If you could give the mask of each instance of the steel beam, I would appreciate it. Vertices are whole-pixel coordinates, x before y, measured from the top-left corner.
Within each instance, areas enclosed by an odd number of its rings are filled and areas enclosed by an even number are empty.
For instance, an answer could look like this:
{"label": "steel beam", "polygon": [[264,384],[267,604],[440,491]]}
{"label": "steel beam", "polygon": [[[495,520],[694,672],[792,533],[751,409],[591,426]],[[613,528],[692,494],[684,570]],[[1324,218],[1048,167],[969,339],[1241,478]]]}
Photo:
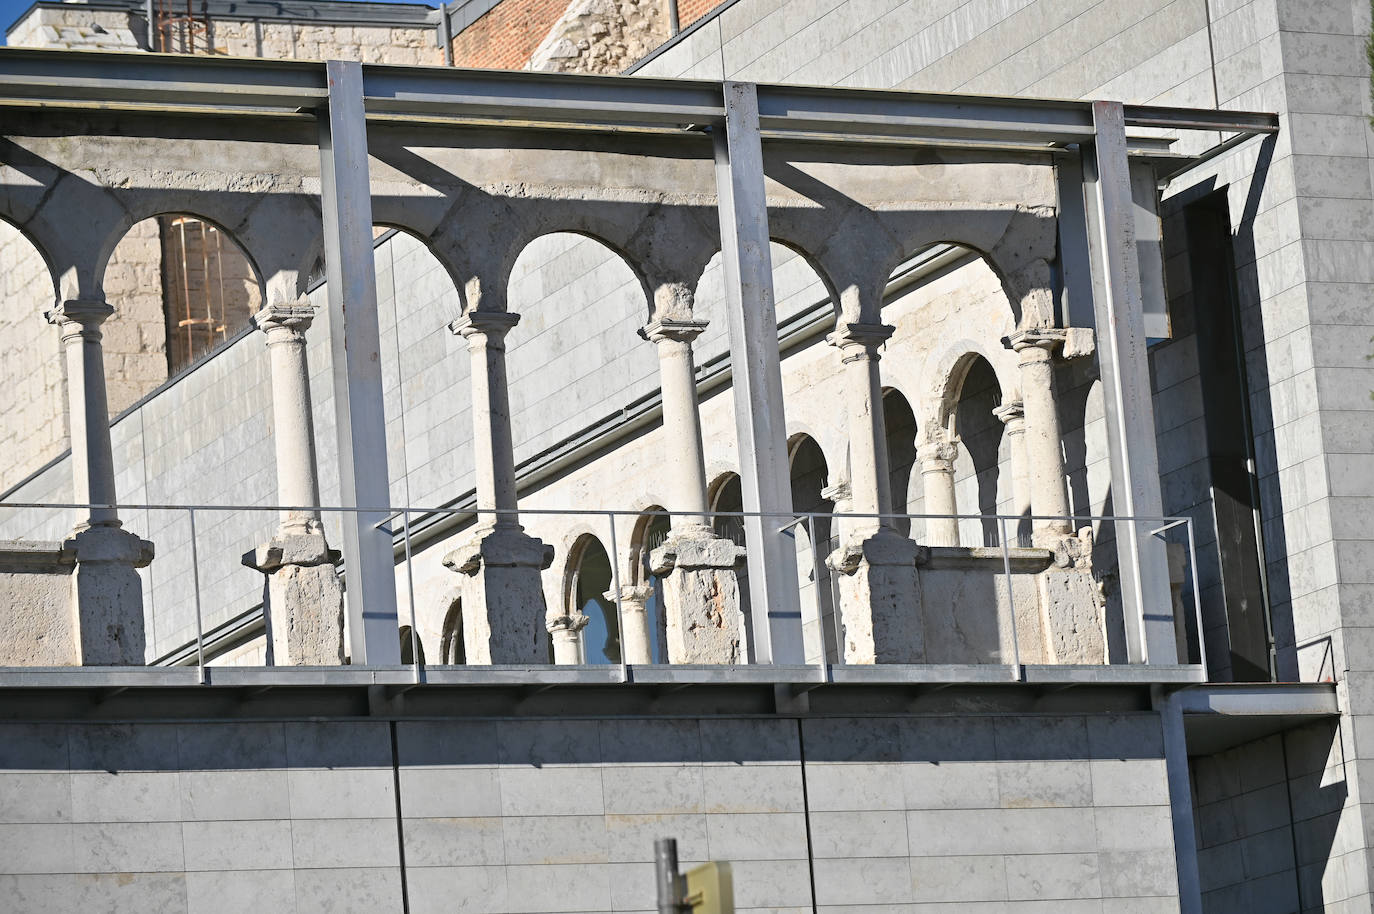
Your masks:
{"label": "steel beam", "polygon": [[1170,803],[1179,893],[1179,909],[1182,914],[1199,914],[1203,911],[1201,886],[1186,736],[1181,707],[1177,693],[1166,698],[1157,694],[1152,702],[1161,719],[1166,777]]}
{"label": "steel beam", "polygon": [[[1159,518],[1163,514],[1154,424],[1133,201],[1122,105],[1116,102],[1092,102],[1096,138],[1083,157],[1087,224],[1091,259],[1098,362],[1105,398],[1114,514]],[[1130,662],[1172,664],[1178,661],[1165,542],[1150,534],[1151,523],[1122,521],[1116,524],[1116,545]]]}
{"label": "steel beam", "polygon": [[770,242],[756,92],[753,83],[724,82],[726,125],[714,132],[715,162],[738,446],[744,511],[773,513],[774,517],[745,517],[749,589],[752,618],[750,661],[765,663],[804,663],[794,526],[779,532],[793,511],[770,251]]}
{"label": "steel beam", "polygon": [[[362,95],[362,66],[354,62],[328,62],[329,105],[320,115],[321,188],[335,409],[339,449],[341,504],[345,507],[385,508],[390,499],[378,321],[367,142]],[[400,663],[392,536],[376,528],[386,512],[364,511],[343,515],[351,663],[374,666]]]}

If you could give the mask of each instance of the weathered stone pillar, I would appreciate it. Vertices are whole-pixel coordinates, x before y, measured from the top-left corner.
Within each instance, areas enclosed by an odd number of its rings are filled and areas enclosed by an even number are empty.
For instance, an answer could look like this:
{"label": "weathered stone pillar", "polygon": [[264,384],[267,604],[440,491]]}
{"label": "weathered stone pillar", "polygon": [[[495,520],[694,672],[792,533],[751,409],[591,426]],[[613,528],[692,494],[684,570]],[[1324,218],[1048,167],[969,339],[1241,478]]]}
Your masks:
{"label": "weathered stone pillar", "polygon": [[[625,661],[630,664],[651,664],[653,660],[652,644],[654,635],[646,603],[655,595],[653,587],[641,584],[623,586],[620,591],[619,615],[620,639]],[[605,599],[615,605],[616,592],[612,589],[604,594]]]}
{"label": "weathered stone pillar", "polygon": [[74,502],[111,507],[91,508],[62,545],[63,552],[73,558],[72,597],[76,631],[77,661],[83,665],[143,665],[146,646],[141,581],[136,569],[152,562],[153,544],[123,530],[115,508],[116,493],[100,326],[115,310],[105,302],[96,300],[66,300],[46,315],[49,322],[59,327],[67,368]]}
{"label": "weathered stone pillar", "polygon": [[327,544],[318,512],[319,490],[305,337],[316,310],[304,297],[296,302],[270,304],[252,317],[254,325],[265,334],[271,364],[274,437],[278,501],[284,506],[277,531],[272,539],[244,557],[244,564],[267,575],[264,598],[272,661],[275,665],[340,665],[344,658],[344,591],[335,566],[340,554]]}
{"label": "weathered stone pillar", "polygon": [[444,565],[471,578],[470,604],[481,609],[473,620],[474,642],[468,645],[470,663],[542,663],[547,661],[544,633],[545,607],[539,574],[553,562],[553,548],[525,533],[518,520],[515,470],[505,362],[505,336],[521,317],[517,313],[472,311],[450,324],[450,329],[466,339],[471,359],[471,385],[473,401],[474,457],[477,487],[478,524],[470,540],[444,557]]}
{"label": "weathered stone pillar", "polygon": [[552,618],[547,622],[546,627],[552,639],[554,663],[560,665],[572,665],[584,663],[583,651],[581,644],[581,632],[589,624],[590,618],[578,610]]}
{"label": "weathered stone pillar", "polygon": [[[1018,353],[1026,432],[1025,442],[1030,484],[1030,504],[1035,515],[1057,517],[1068,515],[1069,507],[1060,426],[1053,388],[1053,350],[1064,342],[1064,331],[1025,330],[1012,335],[1007,342]],[[1052,547],[1055,541],[1071,533],[1072,523],[1065,519],[1039,519],[1032,524],[1037,542]]]}
{"label": "weathered stone pillar", "polygon": [[1024,407],[1021,400],[1011,400],[993,410],[994,415],[1004,424],[1004,435],[1008,443],[1010,456],[1012,500],[1012,513],[1023,519],[1007,525],[1008,536],[1012,538],[1013,544],[1019,544],[1023,535],[1029,534],[1030,522],[1027,518],[1032,512],[1029,475],[1030,471],[1026,449]]}
{"label": "weathered stone pillar", "polygon": [[[660,365],[665,445],[661,452],[667,485],[665,508],[672,512],[669,538],[650,554],[650,569],[661,578],[669,663],[739,663],[742,659],[744,620],[736,570],[744,560],[744,549],[715,535],[707,519],[706,477],[691,342],[706,328],[706,321],[659,319],[646,326],[640,334],[657,345]],[[642,601],[638,607],[644,618],[645,638],[635,650],[647,649],[647,618]],[[631,642],[628,630],[623,638],[628,652]]]}
{"label": "weathered stone pillar", "polygon": [[938,438],[925,440],[918,446],[917,457],[921,470],[924,496],[924,513],[931,516],[926,518],[926,544],[933,546],[959,546],[959,526],[954,474],[954,463],[957,456],[957,443]]}
{"label": "weathered stone pillar", "polygon": [[[915,570],[916,544],[896,531],[888,519],[858,516],[845,523],[846,533],[839,548],[827,560],[832,569],[841,573],[839,609],[844,630],[843,656],[846,663],[919,663],[924,661],[924,627]],[[844,385],[849,417],[850,459],[849,485],[852,510],[857,515],[890,513],[892,505],[878,351],[895,329],[889,325],[849,323],[841,325],[828,339],[839,350],[844,368]]]}

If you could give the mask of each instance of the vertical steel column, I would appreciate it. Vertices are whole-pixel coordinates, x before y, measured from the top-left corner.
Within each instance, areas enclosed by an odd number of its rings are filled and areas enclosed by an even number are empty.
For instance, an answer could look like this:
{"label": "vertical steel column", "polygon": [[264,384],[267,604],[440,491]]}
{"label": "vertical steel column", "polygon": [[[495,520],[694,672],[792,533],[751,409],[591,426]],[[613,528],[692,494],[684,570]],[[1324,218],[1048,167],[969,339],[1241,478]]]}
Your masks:
{"label": "vertical steel column", "polygon": [[1182,914],[1200,914],[1203,910],[1193,803],[1188,762],[1186,734],[1179,691],[1166,698],[1157,692],[1152,697],[1152,706],[1161,718],[1166,779],[1171,810],[1179,894],[1179,909]]}
{"label": "vertical steel column", "polygon": [[[321,157],[321,188],[334,393],[343,507],[384,508],[390,503],[372,229],[368,157],[361,64],[330,60],[326,65],[329,89],[328,111],[319,115],[319,142]],[[377,527],[387,516],[383,510],[343,513],[346,588],[352,664],[400,665],[392,536]]]}
{"label": "vertical steel column", "polygon": [[[1083,161],[1099,367],[1105,396],[1113,504],[1117,515],[1159,517],[1163,514],[1135,225],[1135,212],[1121,102],[1096,101],[1092,106],[1096,141]],[[1165,543],[1149,534],[1150,525],[1124,521],[1117,525],[1117,548],[1130,662],[1170,664],[1178,662]]]}
{"label": "vertical steel column", "polygon": [[754,663],[804,663],[794,529],[779,530],[791,516],[792,506],[767,214],[756,88],[753,83],[723,82],[726,123],[714,132],[717,191],[730,342],[732,377],[744,511],[770,514],[745,518],[752,627],[750,635]]}

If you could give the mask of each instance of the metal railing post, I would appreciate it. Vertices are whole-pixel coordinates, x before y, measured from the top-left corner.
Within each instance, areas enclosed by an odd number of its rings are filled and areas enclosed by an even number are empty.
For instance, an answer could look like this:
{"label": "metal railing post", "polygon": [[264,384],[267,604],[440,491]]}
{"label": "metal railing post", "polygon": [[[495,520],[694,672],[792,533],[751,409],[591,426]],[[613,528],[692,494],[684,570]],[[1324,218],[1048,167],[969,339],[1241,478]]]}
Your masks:
{"label": "metal railing post", "polygon": [[409,525],[410,512],[407,508],[403,513],[403,526],[404,549],[407,579],[410,622],[410,632],[415,683],[423,682],[422,665],[422,654],[419,644],[412,564],[412,555]]}
{"label": "metal railing post", "polygon": [[196,621],[196,633],[198,677],[200,683],[205,684],[207,679],[204,650],[203,622],[199,575],[197,538],[194,508],[188,508],[192,570],[192,577],[194,592],[194,602]]}
{"label": "metal railing post", "polygon": [[621,683],[628,682],[628,663],[626,653],[625,631],[623,613],[623,599],[619,571],[619,556],[616,529],[615,512],[607,512],[610,526],[611,560],[613,585],[615,596],[617,623],[619,631],[621,679]]}
{"label": "metal railing post", "polygon": [[1017,624],[1009,549],[1007,540],[1006,517],[998,515],[999,531],[999,541],[1001,548],[1008,601],[1008,605],[1013,653],[1013,664],[1017,681],[1023,681],[1025,677],[1024,669],[1021,663],[1019,643],[1019,633]]}

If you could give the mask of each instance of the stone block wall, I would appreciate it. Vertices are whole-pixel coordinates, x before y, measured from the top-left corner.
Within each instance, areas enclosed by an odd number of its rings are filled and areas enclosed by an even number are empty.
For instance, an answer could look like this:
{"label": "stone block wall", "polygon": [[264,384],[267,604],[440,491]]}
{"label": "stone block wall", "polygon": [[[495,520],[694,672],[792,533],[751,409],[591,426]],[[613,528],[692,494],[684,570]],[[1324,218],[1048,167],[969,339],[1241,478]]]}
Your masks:
{"label": "stone block wall", "polygon": [[530,57],[529,68],[535,70],[613,74],[619,73],[663,43],[670,34],[666,0],[573,0]]}
{"label": "stone block wall", "polygon": [[246,57],[317,60],[333,59],[404,65],[442,65],[444,61],[443,48],[436,43],[435,29],[333,24],[310,25],[221,19],[211,22],[210,41],[215,53]]}
{"label": "stone block wall", "polygon": [[411,912],[646,912],[654,910],[653,840],[676,836],[685,867],[711,858],[733,863],[737,910],[781,912],[948,909],[957,903],[1023,910],[1154,912],[1178,910],[1169,809],[1156,715],[1064,715],[785,719],[543,719],[93,724],[0,724],[0,777],[12,801],[0,809],[0,888],[15,914],[79,910],[98,898],[105,907],[196,914],[250,910],[359,912],[397,909],[404,888]]}

